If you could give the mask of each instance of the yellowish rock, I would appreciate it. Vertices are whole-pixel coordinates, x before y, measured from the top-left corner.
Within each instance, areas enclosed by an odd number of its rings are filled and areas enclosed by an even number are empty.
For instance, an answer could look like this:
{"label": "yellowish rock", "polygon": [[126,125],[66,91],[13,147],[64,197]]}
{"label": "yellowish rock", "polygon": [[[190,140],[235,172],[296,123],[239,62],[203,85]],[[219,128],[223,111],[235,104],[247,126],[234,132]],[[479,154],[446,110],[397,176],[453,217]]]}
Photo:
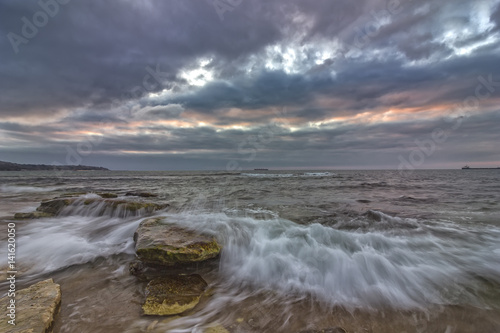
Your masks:
{"label": "yellowish rock", "polygon": [[157,278],[149,282],[146,289],[146,300],[142,307],[145,315],[159,315],[159,316],[180,314],[195,307],[198,303],[207,285],[201,276],[194,274],[192,275],[174,275]]}
{"label": "yellowish rock", "polygon": [[[15,325],[9,324],[8,320],[13,319],[7,316],[0,321],[0,332],[5,333],[46,333],[51,332],[51,327],[54,321],[54,317],[59,309],[61,298],[60,286],[54,282],[51,278],[37,283],[25,289],[16,291],[15,304]],[[6,310],[11,303],[11,299],[8,295],[0,299],[0,308]]]}
{"label": "yellowish rock", "polygon": [[136,243],[136,252],[139,259],[147,264],[170,266],[201,262],[218,256],[221,250],[220,246],[217,242],[214,237],[200,234],[174,225],[170,225],[163,222],[164,218],[151,218],[142,221],[134,235],[134,239]]}

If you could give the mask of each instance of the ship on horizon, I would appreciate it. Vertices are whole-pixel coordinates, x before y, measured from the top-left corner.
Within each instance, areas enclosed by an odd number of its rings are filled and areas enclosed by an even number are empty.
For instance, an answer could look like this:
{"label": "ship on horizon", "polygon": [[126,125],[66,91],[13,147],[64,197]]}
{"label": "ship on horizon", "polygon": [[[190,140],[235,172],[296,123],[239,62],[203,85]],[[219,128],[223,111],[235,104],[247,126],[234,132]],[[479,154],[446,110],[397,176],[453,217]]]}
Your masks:
{"label": "ship on horizon", "polygon": [[494,169],[500,169],[500,167],[492,168],[471,168],[470,166],[466,165],[463,168],[462,166],[462,170],[466,170],[470,169],[477,170]]}

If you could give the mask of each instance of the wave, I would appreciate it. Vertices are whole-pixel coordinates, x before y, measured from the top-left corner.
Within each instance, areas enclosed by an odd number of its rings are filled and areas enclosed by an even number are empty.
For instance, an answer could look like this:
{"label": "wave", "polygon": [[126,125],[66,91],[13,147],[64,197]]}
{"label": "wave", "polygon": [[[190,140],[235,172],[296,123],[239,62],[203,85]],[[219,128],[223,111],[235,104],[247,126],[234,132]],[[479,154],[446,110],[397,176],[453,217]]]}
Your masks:
{"label": "wave", "polygon": [[123,200],[102,199],[102,197],[96,194],[88,193],[88,194],[80,196],[66,207],[64,207],[58,215],[63,216],[70,216],[74,215],[90,217],[95,217],[106,216],[114,218],[126,218],[147,216],[152,214],[167,207],[169,205],[162,205],[148,202]]}
{"label": "wave", "polygon": [[[481,281],[500,283],[500,230],[492,229],[471,233],[451,224],[433,226],[426,231],[406,236],[396,235],[375,230],[362,232],[343,231],[318,224],[298,225],[291,221],[279,218],[265,220],[246,217],[230,217],[224,214],[187,214],[173,215],[165,214],[172,223],[215,235],[222,243],[224,248],[221,256],[220,271],[227,289],[249,286],[257,290],[278,291],[285,295],[295,294],[299,297],[309,295],[332,306],[339,305],[346,307],[378,308],[385,306],[404,309],[425,308],[431,304],[471,304],[478,307],[486,307],[472,291],[480,288]],[[402,219],[394,218],[379,212],[372,212],[374,216],[391,223],[412,223]]]}
{"label": "wave", "polygon": [[287,178],[292,177],[295,175],[291,173],[287,174],[280,174],[262,173],[241,173],[241,176],[251,177],[264,178]]}
{"label": "wave", "polygon": [[300,176],[309,177],[325,177],[332,176],[336,176],[338,175],[333,173],[327,172],[308,172],[303,174]]}
{"label": "wave", "polygon": [[60,187],[39,187],[29,186],[7,185],[1,185],[0,188],[0,192],[11,193],[30,193],[47,192],[51,192],[60,189]]}
{"label": "wave", "polygon": [[[500,284],[500,229],[495,227],[459,226],[451,222],[425,222],[395,217],[376,211],[370,211],[358,218],[368,220],[365,229],[343,230],[318,224],[300,225],[282,218],[269,216],[269,212],[256,209],[252,213],[266,212],[267,218],[257,218],[235,214],[190,212],[177,214],[161,213],[171,223],[214,235],[223,246],[219,271],[221,289],[234,294],[250,288],[256,292],[268,293],[272,291],[300,299],[310,296],[332,306],[338,305],[348,308],[380,309],[386,306],[401,309],[427,308],[431,304],[447,305],[470,304],[480,309],[488,306],[477,296],[484,283]],[[134,218],[82,216],[72,215],[33,221],[28,225],[20,227],[18,233],[19,261],[29,274],[46,273],[70,266],[121,253],[134,254],[133,234],[142,219]],[[416,227],[416,231],[405,234],[392,233],[386,228],[377,228],[379,223],[389,223],[392,229]],[[0,249],[0,255],[4,255],[5,249]]]}
{"label": "wave", "polygon": [[249,177],[264,178],[281,178],[302,177],[327,177],[336,176],[336,174],[328,172],[306,172],[304,173],[241,173],[241,176]]}
{"label": "wave", "polygon": [[50,218],[33,221],[24,227],[20,226],[17,232],[16,247],[20,249],[17,254],[18,269],[25,276],[35,277],[42,274],[58,270],[72,265],[83,264],[100,257],[108,257],[112,255],[123,253],[134,254],[134,243],[132,237],[141,220],[103,217],[98,218],[77,216],[66,216],[68,217]]}
{"label": "wave", "polygon": [[421,222],[414,218],[403,218],[391,215],[375,210],[369,210],[359,215],[349,219],[336,219],[330,226],[336,229],[359,231],[377,231],[394,234],[407,234],[409,230],[413,234],[416,232],[425,232],[426,226]]}

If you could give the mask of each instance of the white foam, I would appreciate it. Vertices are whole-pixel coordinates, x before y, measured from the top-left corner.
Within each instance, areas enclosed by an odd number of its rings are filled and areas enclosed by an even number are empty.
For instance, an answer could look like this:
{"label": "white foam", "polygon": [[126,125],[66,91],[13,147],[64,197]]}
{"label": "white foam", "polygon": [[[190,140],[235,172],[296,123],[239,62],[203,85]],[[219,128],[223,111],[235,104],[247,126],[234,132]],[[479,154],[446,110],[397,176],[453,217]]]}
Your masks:
{"label": "white foam", "polygon": [[[25,269],[27,269],[26,275],[50,272],[67,266],[89,262],[99,257],[106,257],[121,253],[134,253],[133,240],[133,234],[141,220],[134,219],[125,220],[117,218],[101,217],[97,218],[77,216],[67,216],[69,217],[50,218],[33,221],[24,226],[19,225],[17,229],[16,246],[16,262]],[[2,247],[0,253],[3,257],[7,256]]]}
{"label": "white foam", "polygon": [[[329,304],[350,307],[379,308],[384,305],[399,308],[423,308],[431,304],[471,304],[478,307],[487,308],[473,291],[480,288],[477,277],[500,284],[500,229],[493,227],[459,226],[451,222],[427,224],[418,221],[419,227],[413,234],[399,234],[368,225],[364,230],[344,231],[318,224],[302,225],[280,218],[257,219],[247,216],[229,216],[223,213],[192,213],[164,214],[170,222],[217,236],[223,247],[220,263],[220,280],[227,293],[238,294],[243,287],[265,292],[270,290],[299,297],[310,295]],[[17,228],[18,262],[29,269],[27,275],[50,272],[65,267],[120,253],[134,254],[133,234],[142,219],[129,218],[82,216],[64,216],[33,221]],[[417,222],[376,212],[383,219],[391,222],[391,230]],[[0,256],[6,257],[6,247],[0,250]]]}
{"label": "white foam", "polygon": [[45,192],[49,192],[54,191],[60,188],[61,187],[39,187],[27,186],[7,185],[1,185],[0,188],[0,192],[11,193],[32,193]]}
{"label": "white foam", "polygon": [[307,172],[303,173],[241,173],[241,176],[260,178],[281,178],[302,177],[325,177],[336,176],[336,174],[328,172]]}
{"label": "white foam", "polygon": [[273,173],[275,174],[267,173],[241,173],[241,176],[251,177],[262,178],[289,178],[294,176],[295,175],[291,173],[287,174],[279,174]]}
{"label": "white foam", "polygon": [[302,175],[302,176],[307,177],[321,177],[336,176],[336,174],[328,172],[307,172],[303,174]]}
{"label": "white foam", "polygon": [[[125,202],[114,202],[114,200],[103,200],[98,194],[88,193],[83,195],[66,207],[60,212],[60,215],[65,216],[71,216],[76,215],[90,217],[95,217],[106,216],[114,218],[125,218],[138,217],[150,215],[156,210],[152,207],[141,208],[133,210],[134,209],[127,209],[128,200],[122,200]],[[91,202],[86,202],[87,199],[96,200]]]}
{"label": "white foam", "polygon": [[443,239],[432,228],[404,237],[376,230],[361,232],[354,232],[338,230],[318,224],[304,226],[282,219],[258,220],[247,217],[229,217],[223,214],[177,215],[167,215],[169,220],[181,225],[213,234],[222,242],[224,247],[221,259],[221,273],[228,289],[246,285],[257,289],[280,291],[284,294],[311,295],[332,305],[337,304],[348,307],[378,308],[383,305],[399,308],[423,308],[431,304],[460,304],[467,303],[486,307],[470,291],[478,287],[475,275],[500,284],[500,258],[497,254],[500,249],[500,229],[490,229],[480,238],[475,234],[464,231],[457,227],[443,226],[450,235]]}

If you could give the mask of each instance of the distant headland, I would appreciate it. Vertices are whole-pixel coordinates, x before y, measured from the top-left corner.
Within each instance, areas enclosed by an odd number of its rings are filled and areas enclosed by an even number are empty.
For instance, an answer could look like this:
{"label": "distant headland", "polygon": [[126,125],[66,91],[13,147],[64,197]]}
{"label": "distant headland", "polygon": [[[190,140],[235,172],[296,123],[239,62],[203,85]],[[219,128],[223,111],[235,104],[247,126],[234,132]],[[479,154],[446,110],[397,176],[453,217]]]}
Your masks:
{"label": "distant headland", "polygon": [[80,165],[56,165],[34,164],[21,164],[8,162],[0,161],[0,171],[34,171],[57,170],[70,171],[93,170],[98,170],[105,171],[110,170],[103,167],[99,167]]}

